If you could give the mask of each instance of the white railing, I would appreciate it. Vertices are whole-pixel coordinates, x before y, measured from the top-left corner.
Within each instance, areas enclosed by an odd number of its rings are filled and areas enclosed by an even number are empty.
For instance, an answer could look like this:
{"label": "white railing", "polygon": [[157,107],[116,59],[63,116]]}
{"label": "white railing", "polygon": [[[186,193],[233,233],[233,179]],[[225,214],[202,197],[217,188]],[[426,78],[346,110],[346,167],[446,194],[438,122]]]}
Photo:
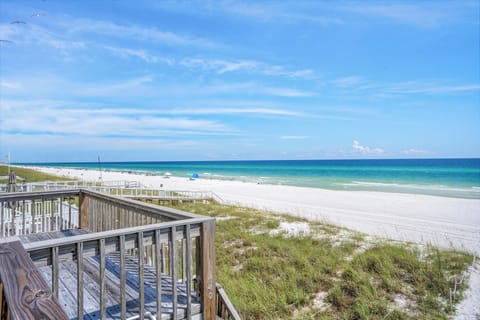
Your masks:
{"label": "white railing", "polygon": [[[221,203],[225,202],[218,195],[211,191],[174,190],[170,190],[159,188],[149,188],[137,181],[106,181],[99,184],[76,181],[49,181],[43,182],[26,183],[17,185],[18,191],[23,192],[35,192],[78,189],[85,189],[104,193],[117,196],[121,196],[135,198],[158,198],[164,200],[212,200]],[[6,184],[0,185],[0,192],[6,192]]]}

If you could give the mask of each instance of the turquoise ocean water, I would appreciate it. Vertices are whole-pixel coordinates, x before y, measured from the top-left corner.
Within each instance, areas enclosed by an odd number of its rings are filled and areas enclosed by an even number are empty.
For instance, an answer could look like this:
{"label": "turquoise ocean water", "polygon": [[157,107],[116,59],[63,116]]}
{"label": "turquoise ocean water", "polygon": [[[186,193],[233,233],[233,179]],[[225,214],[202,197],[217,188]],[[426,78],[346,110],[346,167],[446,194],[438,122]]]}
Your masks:
{"label": "turquoise ocean water", "polygon": [[94,169],[137,172],[154,175],[162,175],[166,172],[170,172],[173,176],[186,177],[193,173],[198,173],[201,179],[237,180],[249,182],[298,186],[341,190],[394,192],[480,199],[480,159],[389,159],[387,160],[289,160],[267,161],[217,161],[161,162],[131,162],[49,163],[29,164],[43,166]]}

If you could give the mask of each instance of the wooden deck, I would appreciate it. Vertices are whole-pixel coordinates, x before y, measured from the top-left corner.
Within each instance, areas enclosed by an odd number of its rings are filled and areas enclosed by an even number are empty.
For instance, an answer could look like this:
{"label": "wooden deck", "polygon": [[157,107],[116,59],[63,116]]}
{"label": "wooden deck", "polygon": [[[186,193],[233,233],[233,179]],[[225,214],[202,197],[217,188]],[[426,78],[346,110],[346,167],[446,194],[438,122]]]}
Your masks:
{"label": "wooden deck", "polygon": [[[172,288],[172,278],[164,274],[161,275],[162,308],[162,314],[160,318],[155,314],[157,309],[156,302],[156,284],[157,280],[155,267],[145,264],[144,269],[145,318],[166,319],[173,319]],[[98,297],[100,292],[99,255],[83,259],[84,315],[84,319],[100,319],[100,314]],[[106,319],[121,319],[120,288],[120,252],[114,252],[106,255],[105,263],[106,285]],[[76,283],[77,275],[77,261],[67,261],[59,264],[59,293],[58,300],[70,319],[77,319],[77,287]],[[126,255],[125,265],[126,271],[126,304],[127,308],[126,319],[135,318],[139,313],[139,274],[138,257]],[[60,238],[89,233],[86,229],[73,229],[44,233],[33,234],[17,237],[23,244]],[[177,283],[177,319],[186,319],[186,286],[181,283]],[[201,308],[200,301],[193,292],[192,297],[192,319],[201,319]],[[52,266],[44,266],[37,269],[49,285],[51,290]]]}
{"label": "wooden deck", "polygon": [[[144,319],[203,319],[207,320],[224,319],[241,320],[225,293],[215,280],[215,219],[127,198],[84,189],[73,189],[36,192],[25,192],[0,194],[0,319],[56,319],[123,319],[127,320]],[[183,191],[170,196],[191,195]],[[136,192],[135,196],[144,194]]]}

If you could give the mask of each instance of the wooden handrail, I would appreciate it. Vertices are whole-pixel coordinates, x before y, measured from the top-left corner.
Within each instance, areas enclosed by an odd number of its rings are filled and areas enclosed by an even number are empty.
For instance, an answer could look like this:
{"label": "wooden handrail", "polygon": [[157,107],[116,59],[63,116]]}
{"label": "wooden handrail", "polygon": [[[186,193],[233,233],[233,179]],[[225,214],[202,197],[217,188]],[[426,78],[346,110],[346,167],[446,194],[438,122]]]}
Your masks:
{"label": "wooden handrail", "polygon": [[241,319],[238,313],[228,297],[228,296],[225,291],[221,285],[217,283],[216,285],[217,303],[217,311],[216,315],[222,319],[227,320],[241,320]]}
{"label": "wooden handrail", "polygon": [[148,204],[148,203],[117,196],[109,195],[99,192],[86,189],[79,189],[84,195],[114,204],[116,206],[125,207],[131,210],[142,212],[149,213],[166,216],[174,220],[197,218],[202,217],[195,214],[189,213],[171,208],[164,207],[156,205]]}
{"label": "wooden handrail", "polygon": [[24,320],[35,319],[68,319],[68,317],[60,305],[47,284],[38,271],[27,253],[19,241],[0,244],[0,279],[4,292],[3,293],[8,305],[8,310],[3,310],[0,306],[0,318],[4,320],[5,313],[9,312],[11,319],[20,319]]}

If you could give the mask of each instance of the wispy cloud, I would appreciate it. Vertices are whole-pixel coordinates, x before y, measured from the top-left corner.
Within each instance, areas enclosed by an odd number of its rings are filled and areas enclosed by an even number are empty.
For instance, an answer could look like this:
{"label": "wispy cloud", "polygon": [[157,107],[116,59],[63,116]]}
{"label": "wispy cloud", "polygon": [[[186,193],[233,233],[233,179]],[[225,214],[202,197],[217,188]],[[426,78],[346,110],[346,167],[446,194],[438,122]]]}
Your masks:
{"label": "wispy cloud", "polygon": [[380,148],[373,148],[366,146],[361,145],[357,140],[354,140],[352,146],[352,147],[354,151],[363,155],[380,155],[384,154],[384,150]]}
{"label": "wispy cloud", "polygon": [[164,31],[154,27],[149,27],[137,25],[125,25],[112,22],[84,19],[72,21],[69,23],[64,23],[67,32],[80,34],[87,33],[93,33],[116,38],[125,38],[136,41],[142,40],[147,41],[156,42],[169,45],[182,46],[187,46],[207,48],[213,48],[218,46],[217,44],[205,39],[180,34],[168,31]]}
{"label": "wispy cloud", "polygon": [[[165,151],[173,149],[177,150],[197,146],[203,144],[196,139],[178,139],[178,137],[174,139],[153,137],[149,139],[133,137],[105,137],[72,135],[61,135],[44,133],[38,134],[12,133],[8,133],[1,136],[6,140],[5,147],[10,150],[18,150],[20,154],[22,149],[36,150],[40,150],[51,147],[51,141],[55,141],[56,148],[67,150],[71,150],[72,145],[74,145],[76,152],[83,151],[97,151],[101,152],[112,151],[125,151],[125,146],[128,146],[128,151],[124,157],[129,160],[135,160],[136,155],[130,152],[140,150],[148,150],[149,154],[155,155]],[[40,161],[41,154],[34,158],[36,161]],[[59,161],[54,155],[50,161]],[[142,155],[141,154],[140,159],[145,160]]]}
{"label": "wispy cloud", "polygon": [[197,69],[211,71],[219,74],[223,74],[233,72],[240,72],[255,73],[272,76],[280,76],[290,78],[304,78],[309,79],[314,76],[314,71],[310,69],[298,70],[286,70],[286,68],[282,66],[269,65],[269,64],[262,62],[250,60],[235,60],[213,59],[191,58],[185,58],[180,63],[182,66],[193,69]]}
{"label": "wispy cloud", "polygon": [[346,90],[355,91],[357,94],[363,92],[366,94],[374,94],[375,96],[390,97],[397,97],[398,95],[415,94],[420,94],[437,95],[477,91],[480,91],[480,83],[455,84],[440,80],[418,80],[399,82],[382,82],[370,80],[365,77],[357,76],[347,76],[334,79],[328,83],[331,85],[343,91]]}
{"label": "wispy cloud", "polygon": [[428,83],[416,81],[407,82],[394,84],[386,88],[389,92],[393,93],[410,94],[443,94],[459,92],[480,91],[480,84],[474,84],[452,85],[444,85],[432,83]]}
{"label": "wispy cloud", "polygon": [[10,89],[19,89],[21,88],[21,84],[16,82],[0,81],[0,87],[2,87]]}
{"label": "wispy cloud", "polygon": [[362,77],[358,76],[346,76],[348,77],[343,77],[335,79],[331,82],[336,86],[341,87],[343,88],[358,87],[361,85],[363,85],[366,83],[366,79]]}
{"label": "wispy cloud", "polygon": [[427,150],[415,149],[408,149],[403,151],[403,154],[408,155],[417,156],[421,156],[431,154],[431,151]]}
{"label": "wispy cloud", "polygon": [[393,2],[387,3],[376,3],[372,4],[360,3],[352,3],[339,6],[343,10],[348,11],[367,16],[382,18],[389,22],[392,21],[398,23],[420,27],[425,27],[429,28],[436,27],[447,21],[454,19],[460,20],[462,16],[475,8],[475,1],[455,1],[451,2],[433,1],[423,1],[414,3],[397,3]]}
{"label": "wispy cloud", "polygon": [[258,108],[198,108],[194,109],[174,109],[167,112],[171,114],[202,115],[214,115],[237,114],[263,115],[293,116],[305,116],[305,113],[301,112],[278,109]]}
{"label": "wispy cloud", "polygon": [[196,58],[185,58],[179,63],[185,67],[195,69],[199,69],[213,71],[219,74],[236,71],[252,71],[257,70],[259,64],[255,61],[242,60],[236,61],[217,60],[215,59],[212,60]]}
{"label": "wispy cloud", "polygon": [[106,96],[123,93],[124,94],[132,90],[137,90],[145,85],[145,84],[152,83],[154,79],[150,76],[144,76],[110,83],[99,83],[92,85],[87,84],[85,85],[77,86],[76,93],[80,95],[97,96]]}
{"label": "wispy cloud", "polygon": [[309,91],[299,90],[290,88],[272,87],[262,87],[257,89],[257,92],[265,94],[274,96],[289,97],[309,97],[314,96],[317,94],[315,92]]}
{"label": "wispy cloud", "polygon": [[325,11],[325,6],[315,4],[313,5],[308,5],[306,9],[303,2],[281,2],[259,3],[250,3],[242,1],[231,1],[221,3],[221,5],[216,5],[215,9],[231,14],[253,18],[262,22],[283,23],[312,23],[322,25],[334,25],[343,24],[344,20],[338,16],[334,16],[321,13]]}
{"label": "wispy cloud", "polygon": [[170,59],[153,55],[149,53],[145,50],[140,50],[125,48],[116,47],[108,46],[104,46],[104,48],[116,55],[122,58],[126,58],[133,57],[138,58],[148,63],[153,63],[162,62],[171,65],[173,64],[173,59]]}
{"label": "wispy cloud", "polygon": [[51,47],[63,54],[67,54],[70,50],[85,49],[87,46],[87,42],[82,40],[74,39],[69,38],[63,31],[58,29],[46,28],[36,24],[31,23],[23,25],[16,25],[8,24],[0,25],[0,38],[10,40],[17,45],[31,45],[33,44],[44,47]]}
{"label": "wispy cloud", "polygon": [[136,109],[130,109],[125,112],[122,108],[102,110],[97,108],[73,107],[66,106],[61,102],[19,103],[4,101],[2,109],[2,123],[0,132],[7,133],[29,133],[67,135],[100,136],[154,137],[165,136],[234,134],[234,130],[227,125],[214,120],[193,118],[187,115],[179,117],[162,115],[148,110]]}
{"label": "wispy cloud", "polygon": [[284,140],[301,140],[306,139],[309,137],[305,136],[281,136],[281,139]]}

